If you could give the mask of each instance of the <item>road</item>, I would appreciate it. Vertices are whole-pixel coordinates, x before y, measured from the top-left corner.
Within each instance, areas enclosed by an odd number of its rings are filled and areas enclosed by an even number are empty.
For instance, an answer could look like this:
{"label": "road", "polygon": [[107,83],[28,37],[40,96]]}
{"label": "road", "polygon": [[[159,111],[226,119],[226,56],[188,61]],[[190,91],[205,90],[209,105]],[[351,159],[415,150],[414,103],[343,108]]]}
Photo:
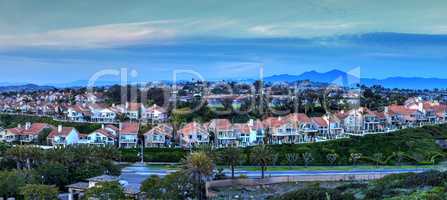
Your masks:
{"label": "road", "polygon": [[[359,170],[345,171],[341,170],[333,171],[328,170],[326,171],[266,171],[265,174],[266,177],[297,176],[325,176],[348,175],[383,175],[403,173],[411,173],[409,172],[417,173],[426,171],[430,169],[380,169],[376,170]],[[134,190],[139,188],[140,184],[151,175],[164,176],[169,174],[175,172],[175,170],[170,170],[152,169],[143,164],[134,164],[127,167],[122,170],[122,174],[120,177],[120,179],[128,183],[128,187]],[[244,175],[251,178],[257,178],[261,177],[261,171],[235,171],[235,176]],[[231,176],[231,172],[227,170],[225,172],[226,176]]]}

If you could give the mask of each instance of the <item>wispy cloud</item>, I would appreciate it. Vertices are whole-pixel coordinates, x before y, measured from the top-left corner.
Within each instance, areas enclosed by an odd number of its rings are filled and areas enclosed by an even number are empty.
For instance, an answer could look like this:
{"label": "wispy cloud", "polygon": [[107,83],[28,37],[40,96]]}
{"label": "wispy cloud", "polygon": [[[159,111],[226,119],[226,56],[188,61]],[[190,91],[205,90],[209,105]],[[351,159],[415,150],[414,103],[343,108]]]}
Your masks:
{"label": "wispy cloud", "polygon": [[253,26],[248,28],[248,32],[261,36],[291,36],[308,37],[329,36],[333,35],[349,33],[355,29],[358,30],[362,26],[366,25],[369,23],[347,22],[287,22],[289,23],[266,24]]}
{"label": "wispy cloud", "polygon": [[0,48],[29,47],[50,47],[73,48],[103,48],[112,47],[147,41],[148,41],[172,38],[176,35],[176,31],[174,29],[162,28],[159,27],[160,24],[173,23],[170,21],[154,21],[150,22],[132,23],[118,24],[114,24],[86,27],[50,31],[42,33],[37,33],[22,35],[0,35]]}

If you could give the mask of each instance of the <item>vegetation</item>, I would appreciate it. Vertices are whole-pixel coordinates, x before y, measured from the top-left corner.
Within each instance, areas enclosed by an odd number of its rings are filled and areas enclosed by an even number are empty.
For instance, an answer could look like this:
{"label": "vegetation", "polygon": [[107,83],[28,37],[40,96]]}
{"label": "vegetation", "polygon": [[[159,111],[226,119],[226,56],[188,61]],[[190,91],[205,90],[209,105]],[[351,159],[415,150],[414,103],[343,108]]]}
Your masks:
{"label": "vegetation", "polygon": [[58,198],[58,190],[57,188],[53,186],[44,185],[30,184],[32,185],[27,185],[19,189],[21,190],[20,194],[24,196],[24,200],[57,200]]}
{"label": "vegetation", "polygon": [[214,168],[214,164],[211,158],[204,152],[194,152],[189,155],[182,161],[183,165],[183,172],[188,176],[190,181],[195,187],[195,192],[200,200],[205,198],[204,195],[204,187],[206,180],[212,177]]}
{"label": "vegetation", "polygon": [[93,199],[98,200],[112,200],[110,199],[117,200],[124,200],[126,199],[124,191],[120,184],[117,182],[105,182],[103,183],[99,183],[92,188],[88,189],[85,193],[84,199],[87,200]]}
{"label": "vegetation", "polygon": [[[62,122],[53,120],[51,117],[32,116],[26,115],[18,115],[0,114],[0,127],[11,128],[17,127],[19,123],[23,125],[28,122],[35,123],[46,123],[57,127],[58,125],[62,125],[65,127],[72,127],[76,128],[79,132],[84,133],[90,133],[102,127],[101,126],[100,124],[82,123],[66,122]],[[42,141],[42,139],[38,140],[41,142],[45,142],[47,141]],[[48,134],[49,132],[48,133],[44,132],[44,133]]]}
{"label": "vegetation", "polygon": [[321,188],[318,186],[310,187],[291,192],[272,199],[277,200],[299,199],[320,200],[334,199],[353,200],[380,200],[384,199],[389,200],[443,200],[447,198],[447,192],[446,188],[447,172],[430,171],[419,173],[420,174],[410,173],[389,175],[381,179],[367,183],[351,183],[340,186],[334,189]]}
{"label": "vegetation", "polygon": [[[54,189],[35,184],[53,185],[61,190],[65,190],[66,185],[104,174],[116,175],[120,175],[120,168],[111,161],[119,159],[119,151],[112,147],[103,148],[79,145],[80,146],[71,146],[63,148],[58,148],[46,150],[29,146],[23,146],[9,147],[0,155],[1,159],[0,165],[0,197],[9,198],[9,197],[22,198],[28,198],[23,193],[35,190],[44,191],[51,191]],[[27,196],[31,199],[36,198],[33,196]]]}
{"label": "vegetation", "polygon": [[234,178],[234,176],[235,166],[239,165],[242,159],[241,158],[241,150],[238,148],[233,147],[229,147],[221,151],[218,157],[219,157],[220,160],[227,165],[230,166],[231,172],[231,178],[235,179]]}
{"label": "vegetation", "polygon": [[267,170],[267,166],[272,162],[272,157],[273,153],[270,147],[265,145],[260,145],[253,148],[251,153],[250,155],[252,160],[252,164],[256,164],[260,166],[261,168],[261,178],[264,178],[265,176],[265,171]]}

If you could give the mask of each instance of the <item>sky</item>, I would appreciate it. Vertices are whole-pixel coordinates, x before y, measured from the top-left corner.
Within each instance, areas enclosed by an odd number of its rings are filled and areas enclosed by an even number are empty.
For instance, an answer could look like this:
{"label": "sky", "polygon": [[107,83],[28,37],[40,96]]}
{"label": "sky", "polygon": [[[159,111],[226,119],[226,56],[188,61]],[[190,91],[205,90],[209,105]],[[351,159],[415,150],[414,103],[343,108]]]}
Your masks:
{"label": "sky", "polygon": [[447,1],[443,0],[422,1],[418,0],[313,0],[275,1],[271,0],[243,1],[196,0],[188,2],[173,0],[86,1],[18,0],[0,0],[0,83],[35,83],[40,84],[63,83],[89,79],[96,74],[126,68],[139,80],[172,80],[174,73],[183,70],[194,71],[208,80],[258,78],[262,65],[265,76],[277,74],[298,74],[312,70],[323,72],[335,69],[346,70],[360,69],[361,77],[382,78],[398,76],[411,77],[430,77],[447,78]]}

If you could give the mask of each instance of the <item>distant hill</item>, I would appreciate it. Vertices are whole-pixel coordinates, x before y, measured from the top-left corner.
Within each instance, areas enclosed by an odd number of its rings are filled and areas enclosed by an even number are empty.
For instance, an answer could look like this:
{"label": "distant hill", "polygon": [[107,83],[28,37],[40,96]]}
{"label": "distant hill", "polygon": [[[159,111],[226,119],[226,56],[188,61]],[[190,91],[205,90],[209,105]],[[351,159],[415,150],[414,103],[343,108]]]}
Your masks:
{"label": "distant hill", "polygon": [[332,83],[343,86],[350,86],[355,85],[359,83],[369,86],[376,85],[381,85],[387,88],[412,89],[422,89],[447,88],[447,79],[433,78],[409,77],[392,77],[384,79],[379,79],[359,78],[355,76],[339,70],[333,70],[328,72],[322,73],[314,71],[310,71],[299,75],[293,75],[285,74],[269,76],[264,78],[264,82],[293,82],[303,80],[308,80],[313,82]]}
{"label": "distant hill", "polygon": [[376,85],[382,85],[383,87],[390,88],[395,88],[406,89],[404,88],[413,89],[431,89],[438,88],[440,89],[447,88],[447,79],[431,78],[409,77],[390,77],[392,78],[380,79],[363,79],[361,80],[362,84],[369,86]]}
{"label": "distant hill", "polygon": [[312,71],[306,72],[300,75],[291,75],[287,74],[275,75],[269,77],[265,77],[264,80],[266,82],[272,82],[270,83],[279,82],[293,82],[303,80],[308,80],[314,82],[328,83],[332,83],[343,86],[350,86],[358,84],[360,80],[359,79],[358,77],[352,75],[342,71],[338,70],[334,70],[327,72],[323,73]]}
{"label": "distant hill", "polygon": [[55,89],[55,87],[51,86],[41,86],[34,84],[23,84],[25,85],[20,85],[4,86],[0,86],[0,92],[8,92],[21,91],[25,91],[30,92],[35,91],[48,90]]}

